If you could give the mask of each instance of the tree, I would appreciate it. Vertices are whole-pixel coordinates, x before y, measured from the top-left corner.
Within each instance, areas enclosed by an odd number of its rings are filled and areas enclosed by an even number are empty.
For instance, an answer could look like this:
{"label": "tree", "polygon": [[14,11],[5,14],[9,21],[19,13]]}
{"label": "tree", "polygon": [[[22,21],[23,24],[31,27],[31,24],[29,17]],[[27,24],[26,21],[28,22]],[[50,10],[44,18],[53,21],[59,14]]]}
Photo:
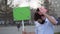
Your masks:
{"label": "tree", "polygon": [[48,10],[48,14],[55,17],[56,19],[57,17],[57,13],[55,13],[56,11],[55,12],[55,8],[56,7],[52,6],[52,2],[50,2],[47,0],[45,0],[44,5]]}
{"label": "tree", "polygon": [[1,21],[2,19],[5,23],[6,24],[8,23],[6,22],[10,23],[8,21],[12,20],[13,16],[12,15],[12,8],[8,6],[10,5],[7,5],[7,0],[1,0],[0,3],[0,15]]}

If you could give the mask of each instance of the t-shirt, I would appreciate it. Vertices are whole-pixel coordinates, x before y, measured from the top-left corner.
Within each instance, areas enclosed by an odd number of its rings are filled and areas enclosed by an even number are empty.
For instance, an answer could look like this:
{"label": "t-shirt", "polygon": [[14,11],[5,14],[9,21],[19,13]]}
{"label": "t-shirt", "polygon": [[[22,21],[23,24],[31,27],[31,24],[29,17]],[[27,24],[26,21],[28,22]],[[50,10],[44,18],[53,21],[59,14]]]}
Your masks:
{"label": "t-shirt", "polygon": [[[37,21],[34,22],[36,27],[35,28],[35,34],[54,34],[54,26],[48,19],[47,17],[44,24],[37,23],[39,22]],[[56,20],[56,25],[58,23]]]}

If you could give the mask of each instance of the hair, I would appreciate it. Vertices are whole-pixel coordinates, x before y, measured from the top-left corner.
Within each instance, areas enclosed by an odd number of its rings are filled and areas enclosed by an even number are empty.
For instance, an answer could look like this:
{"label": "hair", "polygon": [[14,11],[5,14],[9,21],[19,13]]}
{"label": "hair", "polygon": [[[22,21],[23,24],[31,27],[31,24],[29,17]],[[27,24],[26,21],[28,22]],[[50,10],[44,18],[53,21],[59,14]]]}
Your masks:
{"label": "hair", "polygon": [[42,18],[41,17],[38,13],[39,12],[39,8],[38,7],[34,15],[34,20],[37,21],[37,20]]}
{"label": "hair", "polygon": [[38,22],[41,24],[44,24],[45,20],[42,20],[41,15],[38,14],[39,10],[40,11],[38,7],[34,15],[34,20],[37,21],[39,20],[37,19],[41,19],[42,21],[42,23]]}
{"label": "hair", "polygon": [[37,12],[39,12],[40,11],[38,7],[36,11]]}

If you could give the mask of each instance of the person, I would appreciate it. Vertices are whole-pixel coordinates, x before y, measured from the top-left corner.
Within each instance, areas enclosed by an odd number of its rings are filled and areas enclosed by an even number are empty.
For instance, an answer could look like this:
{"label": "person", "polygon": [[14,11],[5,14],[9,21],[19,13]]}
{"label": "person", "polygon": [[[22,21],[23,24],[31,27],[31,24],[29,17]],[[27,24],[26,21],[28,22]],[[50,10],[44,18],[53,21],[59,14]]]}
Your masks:
{"label": "person", "polygon": [[17,23],[18,32],[21,25],[20,24],[20,23],[18,25]]}
{"label": "person", "polygon": [[56,25],[58,23],[54,17],[47,14],[47,10],[48,11],[45,7],[39,7],[41,8],[37,8],[36,13],[35,11],[34,17],[35,29],[35,34],[54,34],[54,25]]}

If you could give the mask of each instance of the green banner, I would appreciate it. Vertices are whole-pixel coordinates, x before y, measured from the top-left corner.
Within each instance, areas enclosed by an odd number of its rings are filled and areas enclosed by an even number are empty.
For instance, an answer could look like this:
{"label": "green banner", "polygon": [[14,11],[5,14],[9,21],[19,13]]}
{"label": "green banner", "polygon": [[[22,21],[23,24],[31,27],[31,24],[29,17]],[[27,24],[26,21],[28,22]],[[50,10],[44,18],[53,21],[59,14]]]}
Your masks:
{"label": "green banner", "polygon": [[17,8],[13,8],[13,13],[14,21],[24,20],[28,20],[31,19],[30,8],[31,7],[15,7]]}

